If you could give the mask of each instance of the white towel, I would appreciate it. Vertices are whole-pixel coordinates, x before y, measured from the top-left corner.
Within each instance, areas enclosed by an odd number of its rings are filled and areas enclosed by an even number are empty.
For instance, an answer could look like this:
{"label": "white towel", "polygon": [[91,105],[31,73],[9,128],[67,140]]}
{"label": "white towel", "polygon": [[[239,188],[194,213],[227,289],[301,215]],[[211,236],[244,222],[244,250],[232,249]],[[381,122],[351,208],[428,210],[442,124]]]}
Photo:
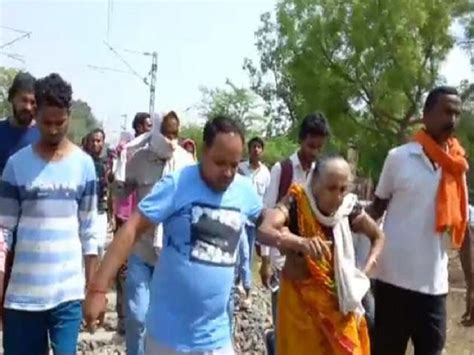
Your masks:
{"label": "white towel", "polygon": [[[115,180],[123,182],[126,181],[126,171],[127,159],[130,159],[134,154],[138,150],[146,147],[156,155],[159,160],[165,161],[161,177],[165,176],[174,171],[195,163],[192,155],[180,147],[177,140],[170,140],[163,136],[161,132],[162,121],[165,114],[152,114],[152,130],[137,137],[125,145],[121,152],[114,171]],[[163,230],[161,223],[155,228],[153,245],[158,251],[162,248]]]}
{"label": "white towel", "polygon": [[333,229],[334,247],[334,261],[335,279],[337,287],[339,309],[344,315],[353,312],[359,315],[363,315],[365,311],[362,305],[362,299],[368,291],[370,287],[370,282],[368,277],[360,270],[356,266],[355,255],[351,231],[348,217],[357,202],[357,196],[353,194],[346,195],[342,204],[333,216],[329,217],[322,214],[318,208],[313,195],[310,183],[305,186],[305,191],[316,219],[322,224]]}
{"label": "white towel", "polygon": [[[127,159],[134,155],[135,152],[142,148],[149,146],[152,151],[162,160],[167,160],[172,157],[173,152],[178,145],[177,140],[171,141],[164,137],[161,133],[161,125],[164,114],[153,114],[152,121],[153,125],[151,131],[143,134],[135,138],[126,144],[122,149],[115,168],[113,172],[116,180],[122,182],[126,181],[126,169]],[[172,171],[170,166],[165,166],[165,170]]]}
{"label": "white towel", "polygon": [[[194,165],[195,163],[193,156],[188,152],[180,146],[177,145],[170,158],[166,160],[162,175],[162,177],[176,170],[178,170],[190,165]],[[155,228],[154,242],[153,244],[158,253],[162,248],[163,244],[163,229],[161,224]]]}

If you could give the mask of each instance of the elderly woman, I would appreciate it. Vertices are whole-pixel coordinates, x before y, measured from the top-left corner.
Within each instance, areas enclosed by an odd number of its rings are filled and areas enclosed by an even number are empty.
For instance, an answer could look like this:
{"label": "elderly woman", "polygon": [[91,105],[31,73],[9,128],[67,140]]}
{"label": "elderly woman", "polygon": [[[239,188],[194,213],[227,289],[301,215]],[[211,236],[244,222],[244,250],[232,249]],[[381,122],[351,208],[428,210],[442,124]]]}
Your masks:
{"label": "elderly woman", "polygon": [[[370,354],[370,344],[366,322],[363,316],[364,310],[361,303],[362,299],[369,289],[369,280],[366,275],[373,267],[382,248],[384,236],[374,221],[364,212],[355,195],[348,193],[351,179],[350,167],[342,157],[328,157],[321,160],[310,177],[306,186],[296,185],[291,186],[288,196],[272,210],[265,211],[259,230],[259,240],[264,243],[277,236],[282,240],[294,240],[290,243],[281,243],[280,250],[287,255],[282,275],[278,305],[276,330],[277,336],[276,351],[278,355],[301,354],[349,355]],[[356,269],[352,232],[362,233],[371,240],[371,248],[363,270]]]}

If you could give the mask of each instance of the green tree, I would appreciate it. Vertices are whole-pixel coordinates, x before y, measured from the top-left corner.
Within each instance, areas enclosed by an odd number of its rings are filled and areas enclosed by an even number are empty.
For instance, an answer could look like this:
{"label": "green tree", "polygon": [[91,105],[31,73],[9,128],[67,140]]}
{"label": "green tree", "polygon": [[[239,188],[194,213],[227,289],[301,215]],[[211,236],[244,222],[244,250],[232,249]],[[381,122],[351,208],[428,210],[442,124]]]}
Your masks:
{"label": "green tree", "polygon": [[[270,168],[275,163],[280,160],[291,155],[296,149],[297,145],[290,140],[285,136],[280,136],[278,137],[273,137],[266,139],[265,150],[263,160]],[[191,124],[183,127],[179,135],[183,138],[188,138],[193,140],[197,146],[198,158],[201,157],[203,141],[202,140],[202,131],[203,127],[195,124]],[[247,133],[247,140],[254,136]]]}
{"label": "green tree", "polygon": [[463,82],[460,87],[461,96],[463,99],[463,109],[460,122],[460,125],[458,129],[458,135],[466,151],[471,169],[468,173],[468,184],[470,188],[470,200],[474,199],[474,173],[472,167],[474,167],[474,85],[467,82]]}
{"label": "green tree", "polygon": [[18,72],[18,69],[10,68],[0,67],[0,118],[4,118],[11,115],[11,105],[8,101],[8,91],[15,76]]}
{"label": "green tree", "polygon": [[71,121],[68,134],[69,138],[76,143],[79,144],[84,136],[88,133],[95,128],[100,127],[99,123],[92,112],[91,108],[86,102],[79,100],[74,100],[72,104],[71,111]]}
{"label": "green tree", "polygon": [[[289,108],[293,113],[289,118],[294,127],[296,122],[308,112],[321,110],[328,116],[340,151],[346,151],[348,143],[355,144],[360,153],[360,166],[366,175],[378,175],[388,148],[405,141],[415,127],[425,93],[439,81],[439,68],[455,41],[450,32],[450,24],[468,12],[468,0],[437,1],[429,0],[402,0],[396,1],[362,0],[337,1],[333,0],[280,0],[277,5],[275,22],[270,26],[268,16],[264,18],[261,29],[257,33],[257,43],[262,42],[259,48],[261,57],[260,69],[249,73],[257,84],[257,94],[270,83],[262,78],[272,74],[284,79],[291,91]],[[286,102],[274,83],[273,90],[280,100]],[[269,61],[268,56],[278,65],[270,67],[261,64]]]}
{"label": "green tree", "polygon": [[[86,102],[79,100],[74,100],[72,104],[71,113],[71,124],[69,128],[69,136],[74,142],[79,143],[86,134],[94,128],[101,126],[93,114],[91,109]],[[18,70],[13,68],[0,67],[0,118],[6,117],[11,114],[11,105],[8,101],[8,91]]]}
{"label": "green tree", "polygon": [[258,113],[260,106],[257,101],[258,97],[251,91],[245,88],[236,87],[230,80],[226,80],[226,88],[211,88],[201,87],[200,90],[202,95],[202,99],[199,108],[200,114],[205,117],[212,117],[221,114],[229,115],[240,121],[243,127],[246,131],[253,130],[258,130],[265,121],[264,117]]}
{"label": "green tree", "polygon": [[282,36],[280,36],[278,24],[272,21],[271,14],[267,12],[261,15],[261,26],[256,32],[256,47],[260,57],[258,65],[248,58],[244,60],[243,68],[249,74],[251,89],[264,101],[264,115],[270,119],[267,125],[267,136],[277,136],[285,133],[293,125],[297,122],[297,99],[293,84],[293,80],[286,69],[286,65],[291,55],[288,47],[284,45]]}
{"label": "green tree", "polygon": [[266,139],[265,149],[264,153],[263,160],[269,167],[273,166],[275,163],[292,155],[296,150],[298,146],[297,144],[290,140],[285,136],[277,136],[269,138],[267,141]]}

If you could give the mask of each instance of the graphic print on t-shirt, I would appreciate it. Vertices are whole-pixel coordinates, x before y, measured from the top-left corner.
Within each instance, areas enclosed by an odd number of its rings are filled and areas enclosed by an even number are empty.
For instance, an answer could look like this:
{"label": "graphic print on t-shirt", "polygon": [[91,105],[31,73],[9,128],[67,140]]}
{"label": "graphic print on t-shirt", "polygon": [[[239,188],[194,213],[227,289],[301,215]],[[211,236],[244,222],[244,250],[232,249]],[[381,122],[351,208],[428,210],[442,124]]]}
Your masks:
{"label": "graphic print on t-shirt", "polygon": [[237,255],[237,248],[240,237],[242,225],[242,219],[240,211],[233,209],[203,205],[193,205],[191,213],[191,243],[190,258],[192,261],[219,266],[235,266]]}

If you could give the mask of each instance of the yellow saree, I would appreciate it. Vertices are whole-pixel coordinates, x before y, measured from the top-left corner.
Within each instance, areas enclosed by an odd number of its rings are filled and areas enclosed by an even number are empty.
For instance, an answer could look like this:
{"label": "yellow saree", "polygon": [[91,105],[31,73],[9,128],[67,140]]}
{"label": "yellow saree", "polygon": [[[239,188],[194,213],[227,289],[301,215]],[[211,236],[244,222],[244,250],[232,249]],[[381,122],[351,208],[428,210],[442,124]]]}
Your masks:
{"label": "yellow saree", "polygon": [[[292,281],[282,275],[278,300],[277,323],[277,355],[370,355],[370,348],[368,331],[365,319],[354,314],[343,315],[339,310],[337,291],[334,275],[332,256],[330,260],[324,259],[317,262],[309,259],[306,260],[311,277],[302,281]],[[298,226],[300,235],[307,238],[317,236],[323,239],[328,239],[323,229],[314,216],[305,192],[302,186],[293,185],[290,189],[290,194],[295,200],[298,213]]]}

